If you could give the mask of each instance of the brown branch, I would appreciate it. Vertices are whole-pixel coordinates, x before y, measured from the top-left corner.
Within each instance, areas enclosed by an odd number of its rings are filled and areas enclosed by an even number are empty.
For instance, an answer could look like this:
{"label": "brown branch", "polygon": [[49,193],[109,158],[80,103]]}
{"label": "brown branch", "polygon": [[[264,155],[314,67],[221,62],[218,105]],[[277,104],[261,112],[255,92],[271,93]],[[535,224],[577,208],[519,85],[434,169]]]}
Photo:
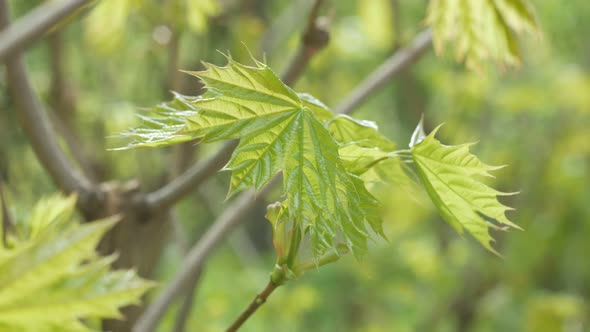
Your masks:
{"label": "brown branch", "polygon": [[243,216],[249,211],[257,205],[257,196],[263,197],[273,186],[277,181],[273,180],[258,195],[251,190],[242,194],[223,212],[188,253],[182,265],[182,269],[177,273],[169,284],[157,298],[149,305],[147,309],[137,321],[133,329],[134,332],[151,332],[155,330],[157,324],[176,297],[180,295],[188,286],[202,268],[207,258],[229,233],[243,220]]}
{"label": "brown branch", "polygon": [[[195,275],[187,287],[182,305],[176,316],[176,318],[172,332],[184,332],[186,328],[186,323],[191,313],[198,284],[202,276],[202,269],[196,272]],[[190,249],[188,236],[177,218],[175,213],[171,213],[174,217],[175,235],[176,243],[184,256]]]}
{"label": "brown branch", "polygon": [[180,36],[178,31],[174,30],[173,31],[167,46],[168,54],[167,68],[166,83],[166,93],[170,95],[170,91],[175,91],[179,92],[180,84],[180,73],[179,69],[180,55]]}
{"label": "brown branch", "polygon": [[14,231],[14,222],[12,216],[8,210],[8,206],[4,194],[3,182],[0,177],[0,194],[1,214],[0,218],[2,219],[1,227],[2,237],[2,243],[5,248],[7,244],[8,234],[10,231]]}
{"label": "brown branch", "polygon": [[261,305],[265,303],[268,297],[279,285],[275,284],[271,279],[263,291],[257,295],[247,308],[242,313],[236,320],[225,332],[234,332],[238,330],[242,326],[244,322],[248,320],[252,315]]}
{"label": "brown branch", "polygon": [[72,92],[72,88],[66,78],[66,75],[62,35],[60,31],[55,31],[48,37],[50,51],[51,69],[51,105],[54,111],[49,113],[50,119],[55,126],[57,131],[65,142],[73,158],[87,177],[94,182],[98,182],[98,175],[95,169],[101,166],[92,164],[99,161],[93,160],[93,156],[97,155],[96,151],[89,150],[82,142],[74,126],[73,120],[77,112],[76,108],[75,93]]}
{"label": "brown branch", "polygon": [[349,114],[363,103],[371,96],[382,88],[394,77],[417,61],[430,47],[432,43],[432,34],[430,30],[426,30],[417,35],[409,45],[395,53],[377,68],[348,95],[335,109],[335,113]]}
{"label": "brown branch", "polygon": [[62,139],[71,155],[72,158],[80,168],[84,175],[87,176],[88,180],[95,184],[98,183],[99,178],[96,170],[98,165],[93,164],[94,160],[92,160],[93,151],[87,149],[87,147],[83,145],[79,136],[75,130],[66,123],[60,115],[55,112],[48,112],[49,119],[57,132]]}
{"label": "brown branch", "polygon": [[295,54],[282,76],[282,81],[286,84],[290,86],[292,85],[300,78],[307,67],[309,62],[315,53],[324,48],[325,48],[329,41],[329,35],[327,23],[327,20],[321,20],[319,13],[323,0],[316,0],[311,9],[306,27],[302,36],[302,39]]}
{"label": "brown branch", "polygon": [[[47,30],[85,5],[90,4],[94,0],[67,0],[63,1],[47,1],[33,10],[25,16],[9,27],[3,26],[3,30],[0,31],[0,61],[4,61],[8,56],[22,50],[33,42],[41,37]],[[4,9],[2,15],[7,15]]]}
{"label": "brown branch", "polygon": [[189,286],[180,310],[177,315],[173,330],[173,332],[184,332],[186,328],[186,323],[191,312],[198,283],[201,278],[203,270],[198,270],[192,280],[190,281],[191,283]]}
{"label": "brown branch", "polygon": [[227,142],[213,157],[205,161],[194,165],[181,175],[176,178],[159,189],[146,195],[144,199],[149,209],[154,210],[158,210],[172,207],[178,201],[191,192],[214,174],[228,162],[234,149],[237,145],[236,141]]}
{"label": "brown branch", "polygon": [[[93,188],[91,181],[78,171],[68,159],[60,147],[48,116],[44,109],[29,80],[23,58],[21,54],[16,54],[6,59],[6,67],[7,79],[11,96],[19,111],[18,116],[22,127],[30,141],[35,154],[58,187],[65,192],[77,192],[83,196],[92,192]],[[0,0],[0,27],[4,28],[9,26],[8,6],[5,0]]]}

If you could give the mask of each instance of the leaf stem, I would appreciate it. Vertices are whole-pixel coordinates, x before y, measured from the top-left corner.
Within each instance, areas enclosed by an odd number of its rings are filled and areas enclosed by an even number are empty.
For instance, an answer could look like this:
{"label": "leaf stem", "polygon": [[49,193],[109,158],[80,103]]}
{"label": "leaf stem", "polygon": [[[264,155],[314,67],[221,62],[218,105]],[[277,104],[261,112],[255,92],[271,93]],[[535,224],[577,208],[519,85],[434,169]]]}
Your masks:
{"label": "leaf stem", "polygon": [[281,285],[270,280],[264,290],[257,295],[250,304],[226,331],[227,332],[233,332],[238,330],[253,314],[261,305],[265,303],[267,299],[274,290]]}
{"label": "leaf stem", "polygon": [[344,255],[350,251],[346,246],[342,246],[339,250],[334,250],[329,252],[323,256],[317,261],[311,261],[298,265],[293,268],[293,273],[298,276],[302,274],[306,271],[310,270],[314,268],[318,268],[327,264],[337,261]]}

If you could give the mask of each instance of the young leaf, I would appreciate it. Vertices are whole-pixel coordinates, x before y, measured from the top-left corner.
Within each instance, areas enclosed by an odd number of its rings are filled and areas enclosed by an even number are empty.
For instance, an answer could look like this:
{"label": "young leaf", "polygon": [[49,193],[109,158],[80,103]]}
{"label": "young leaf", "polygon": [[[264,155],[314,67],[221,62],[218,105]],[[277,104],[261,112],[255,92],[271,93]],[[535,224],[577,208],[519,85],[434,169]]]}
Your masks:
{"label": "young leaf", "polygon": [[177,95],[172,103],[159,106],[157,110],[158,114],[175,108],[179,111],[166,121],[184,121],[183,127],[167,128],[165,120],[156,119],[153,132],[136,131],[133,135],[137,140],[132,146],[150,146],[175,143],[180,140],[197,139],[207,142],[229,139],[240,139],[239,144],[225,168],[232,171],[229,195],[251,187],[260,190],[278,173],[283,173],[283,183],[286,200],[283,205],[289,218],[301,229],[301,234],[308,234],[311,239],[313,252],[318,257],[327,250],[344,242],[357,256],[364,252],[370,229],[380,233],[380,223],[369,212],[376,208],[376,201],[366,189],[363,182],[348,172],[338,153],[338,144],[323,124],[334,115],[323,104],[307,94],[298,94],[284,84],[270,68],[257,61],[255,67],[242,65],[229,58],[227,66],[223,67],[207,64],[205,71],[188,73],[201,79],[208,91],[203,97],[188,97]]}
{"label": "young leaf", "polygon": [[175,94],[175,98],[171,101],[146,110],[142,113],[137,115],[142,121],[142,127],[137,128],[133,128],[128,132],[120,134],[121,137],[132,140],[127,146],[115,149],[113,150],[125,150],[138,147],[151,147],[164,146],[183,142],[191,140],[191,136],[178,132],[183,129],[188,117],[194,116],[196,112],[190,102],[202,97],[195,97],[183,96],[179,94]]}
{"label": "young leaf", "polygon": [[427,23],[433,27],[435,49],[438,53],[442,53],[445,43],[454,42],[456,56],[459,61],[465,60],[468,67],[477,68],[487,60],[492,60],[502,64],[515,65],[520,64],[520,54],[517,46],[516,35],[522,33],[538,33],[538,27],[532,7],[528,0],[431,0],[428,11]]}
{"label": "young leaf", "polygon": [[339,143],[339,154],[348,171],[357,175],[361,175],[381,161],[388,159],[393,157],[396,145],[380,133],[377,126],[374,122],[363,120],[357,120],[345,115],[339,115],[329,122],[328,128],[332,136]]}
{"label": "young leaf", "polygon": [[116,220],[110,219],[82,224],[75,223],[71,217],[75,204],[75,197],[66,198],[55,196],[37,204],[29,221],[17,223],[17,237],[13,239],[10,246],[0,248],[0,328],[12,331],[27,331],[50,330],[54,326],[69,331],[92,331],[89,327],[79,322],[80,319],[93,318],[119,318],[118,308],[138,302],[140,297],[152,284],[139,278],[131,271],[110,271],[109,268],[115,257],[99,257],[94,250],[102,236],[115,224]]}
{"label": "young leaf", "polygon": [[434,137],[440,126],[412,148],[411,154],[418,173],[431,199],[443,218],[461,234],[464,228],[477,239],[487,249],[497,254],[490,244],[493,240],[489,233],[490,228],[502,229],[487,221],[486,218],[494,219],[497,223],[511,227],[521,229],[506,217],[505,212],[512,209],[502,204],[497,200],[497,196],[512,194],[498,191],[484,184],[474,177],[479,176],[492,177],[489,172],[501,168],[484,164],[475,156],[469,152],[470,144],[466,144],[454,146],[444,146]]}

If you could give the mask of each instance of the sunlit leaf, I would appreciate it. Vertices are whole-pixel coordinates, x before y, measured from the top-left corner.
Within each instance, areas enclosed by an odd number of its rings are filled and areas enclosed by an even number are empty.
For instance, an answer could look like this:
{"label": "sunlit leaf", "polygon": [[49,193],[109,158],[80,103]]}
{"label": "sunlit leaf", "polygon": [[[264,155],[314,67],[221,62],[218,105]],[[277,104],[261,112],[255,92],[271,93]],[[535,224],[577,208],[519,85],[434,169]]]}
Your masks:
{"label": "sunlit leaf", "polygon": [[101,237],[115,224],[116,219],[110,219],[80,224],[71,219],[76,200],[74,196],[67,198],[55,196],[38,203],[29,221],[17,223],[15,237],[9,246],[0,248],[0,327],[12,331],[51,331],[60,326],[65,331],[92,331],[78,320],[86,318],[120,318],[118,308],[139,302],[140,296],[153,285],[141,279],[132,271],[110,271],[110,265],[116,257],[101,257],[94,251]]}
{"label": "sunlit leaf", "polygon": [[136,115],[142,120],[142,126],[137,128],[132,128],[128,132],[120,134],[121,137],[132,140],[126,147],[119,148],[113,150],[121,150],[138,147],[149,147],[164,146],[172,144],[184,142],[193,139],[190,135],[186,135],[180,132],[185,126],[188,117],[194,116],[196,112],[190,102],[202,97],[192,97],[175,94],[175,98],[171,101],[166,103],[162,103],[151,109],[144,110]]}
{"label": "sunlit leaf", "polygon": [[207,19],[211,16],[218,14],[220,10],[219,6],[216,0],[203,0],[195,1],[188,0],[186,3],[186,18],[188,27],[192,30],[198,33],[201,33],[205,31],[207,27]]}
{"label": "sunlit leaf", "polygon": [[438,53],[442,53],[445,45],[452,42],[455,46],[455,53],[458,60],[463,61],[470,67],[477,68],[487,61],[493,61],[500,64],[515,65],[520,64],[520,55],[517,45],[516,35],[522,33],[538,33],[538,27],[532,7],[528,0],[492,0],[488,1],[474,0],[431,0],[428,11],[427,23],[432,26],[434,34],[434,45]]}
{"label": "sunlit leaf", "polygon": [[380,133],[377,126],[374,122],[363,120],[357,120],[345,115],[339,115],[329,122],[328,127],[333,137],[339,144],[339,154],[348,171],[354,174],[361,175],[381,161],[391,158],[395,156],[394,152],[396,145]]}
{"label": "sunlit leaf", "polygon": [[98,3],[84,20],[84,31],[86,42],[96,51],[106,55],[110,55],[120,48],[124,40],[126,30],[125,26],[128,22],[128,18],[132,11],[137,5],[134,0],[105,0]]}
{"label": "sunlit leaf", "polygon": [[147,128],[137,129],[128,134],[136,140],[128,147],[167,145],[190,139],[200,139],[205,142],[239,138],[239,144],[225,168],[231,171],[230,194],[252,187],[260,191],[277,173],[282,173],[286,200],[282,206],[288,211],[288,216],[311,240],[313,253],[318,257],[326,251],[343,243],[358,256],[365,251],[370,231],[381,232],[380,223],[372,212],[377,204],[360,179],[348,172],[338,153],[339,146],[323,123],[334,116],[326,106],[309,95],[296,93],[282,82],[270,68],[259,62],[253,67],[238,63],[229,58],[228,66],[222,67],[206,64],[206,71],[188,72],[202,80],[209,92],[200,97],[188,97],[177,95],[173,102],[159,106],[154,111],[156,116],[144,120]]}
{"label": "sunlit leaf", "polygon": [[[497,196],[508,195],[512,194],[498,191],[482,183],[477,177],[493,177],[489,172],[501,168],[485,164],[468,151],[471,144],[451,146],[442,145],[435,137],[438,127],[420,142],[412,147],[411,154],[418,173],[432,201],[444,219],[460,233],[465,229],[471,234],[485,247],[496,254],[490,243],[494,240],[489,233],[490,228],[503,230],[505,227],[520,228],[506,217],[505,212],[512,209],[498,202]],[[487,220],[492,218],[493,222]]]}

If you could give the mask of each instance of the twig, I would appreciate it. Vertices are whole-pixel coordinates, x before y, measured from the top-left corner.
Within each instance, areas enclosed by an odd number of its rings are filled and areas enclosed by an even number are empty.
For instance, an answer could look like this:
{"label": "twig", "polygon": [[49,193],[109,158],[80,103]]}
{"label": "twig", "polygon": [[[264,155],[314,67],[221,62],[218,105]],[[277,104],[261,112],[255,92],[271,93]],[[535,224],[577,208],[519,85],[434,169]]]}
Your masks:
{"label": "twig", "polygon": [[195,164],[182,174],[156,191],[146,194],[144,200],[150,210],[158,210],[168,208],[172,206],[186,195],[192,191],[209,178],[228,162],[234,149],[237,145],[237,141],[232,141],[227,143],[211,158],[203,162]]}
{"label": "twig", "polygon": [[177,315],[173,330],[173,332],[184,332],[185,330],[187,320],[191,312],[197,287],[200,280],[203,272],[202,270],[198,270],[193,278],[189,286],[180,310]]}
{"label": "twig", "polygon": [[64,61],[63,39],[60,31],[55,31],[48,37],[50,51],[51,69],[51,105],[54,111],[49,113],[50,120],[55,126],[57,131],[61,136],[70,152],[72,157],[80,167],[82,172],[88,177],[90,181],[98,182],[98,175],[93,166],[93,161],[91,156],[97,155],[96,152],[88,149],[81,142],[80,138],[74,127],[73,119],[75,119],[76,107],[76,101],[67,80],[64,66],[65,60]]}
{"label": "twig", "polygon": [[[243,220],[242,216],[255,206],[255,199],[256,195],[252,192],[247,192],[240,195],[236,201],[231,205],[227,209],[212,225],[196,244],[187,256],[184,261],[183,267],[169,284],[163,291],[162,294],[153,301],[137,322],[133,330],[135,332],[152,332],[168,307],[181,292],[193,277],[195,272],[199,270],[205,262],[207,257],[220,242],[224,240],[225,236],[239,224]],[[397,51],[405,56],[394,56],[391,58],[407,58],[410,54],[413,61],[395,61],[398,67],[390,67],[389,70],[393,73],[387,76],[391,79],[421,56],[424,52],[411,51],[417,43],[416,39],[409,47]],[[272,180],[259,194],[259,198],[263,196],[272,189],[277,181]],[[374,90],[364,92],[367,97],[381,86],[372,84]],[[424,32],[415,38],[424,38]],[[428,41],[430,41],[430,33],[426,32]],[[367,83],[361,83],[361,87]]]}
{"label": "twig", "polygon": [[[62,1],[48,1],[34,9],[28,14],[14,24],[0,31],[0,61],[4,61],[6,57],[24,48],[40,37],[50,28],[58,22],[89,3],[93,2],[93,0],[66,0]],[[8,15],[4,9],[2,15]]]}
{"label": "twig", "polygon": [[275,284],[271,280],[262,292],[258,294],[250,304],[242,313],[236,320],[225,332],[234,332],[238,330],[242,326],[245,321],[249,319],[252,314],[263,304],[265,303],[268,297],[279,285]]}
{"label": "twig", "polygon": [[179,69],[180,51],[180,37],[179,32],[174,29],[172,31],[170,39],[167,46],[168,54],[167,64],[166,87],[165,85],[166,90],[165,93],[170,96],[170,91],[175,91],[179,92],[180,84],[180,73]]}
{"label": "twig", "polygon": [[[176,318],[172,332],[184,332],[186,327],[186,323],[191,313],[198,284],[202,276],[202,269],[196,272],[196,274],[191,282],[188,286],[184,295],[184,299],[181,307],[176,316]],[[171,211],[174,229],[176,243],[178,246],[183,256],[188,252],[190,248],[188,236],[176,216],[175,211]]]}
{"label": "twig", "polygon": [[91,156],[97,156],[96,152],[99,152],[88,148],[81,140],[78,134],[69,124],[64,122],[62,117],[54,111],[48,112],[49,119],[57,132],[62,139],[71,155],[72,158],[80,168],[81,172],[88,178],[88,180],[95,184],[99,182],[99,176],[97,170],[101,169],[100,165],[93,164],[94,161]]}
{"label": "twig", "polygon": [[260,53],[273,55],[279,46],[283,45],[286,37],[296,33],[299,28],[300,30],[300,23],[308,17],[307,12],[314,4],[315,0],[294,0],[287,3],[289,4],[282,8],[280,13],[273,15],[272,19],[263,35],[260,37],[259,46]]}
{"label": "twig", "polygon": [[[22,127],[30,141],[35,153],[42,164],[59,188],[66,192],[77,192],[82,196],[93,192],[92,182],[77,170],[67,158],[60,147],[50,121],[38,97],[35,93],[28,78],[22,55],[16,54],[6,60],[6,67],[7,79],[11,96],[15,103],[18,110],[19,119]],[[5,0],[0,0],[0,28],[9,26],[8,6]]]}
{"label": "twig", "polygon": [[12,219],[12,215],[9,213],[8,208],[4,194],[3,183],[2,179],[0,177],[0,194],[1,214],[0,218],[2,219],[1,227],[2,237],[2,243],[5,248],[7,244],[8,232],[14,230],[14,223]]}
{"label": "twig", "polygon": [[315,53],[324,48],[329,43],[329,34],[327,24],[319,19],[319,11],[324,0],[316,0],[312,6],[306,27],[302,36],[302,39],[295,54],[284,73],[282,77],[282,81],[289,86],[293,85],[302,75],[306,69],[309,62]]}
{"label": "twig", "polygon": [[224,211],[189,252],[184,260],[181,271],[175,275],[174,279],[170,283],[163,291],[149,306],[136,323],[133,329],[134,332],[150,332],[154,331],[158,322],[164,314],[169,306],[181,293],[201,269],[208,257],[227,235],[232,230],[243,220],[243,216],[255,206],[257,202],[257,196],[263,196],[274,186],[271,184],[277,181],[271,181],[258,195],[252,191],[245,192],[238,197],[231,206]]}
{"label": "twig", "polygon": [[376,69],[349,94],[335,109],[335,113],[349,114],[364,102],[371,96],[382,88],[394,77],[407,68],[416,61],[430,48],[432,40],[432,34],[430,30],[426,30],[417,35],[409,45],[395,53]]}

